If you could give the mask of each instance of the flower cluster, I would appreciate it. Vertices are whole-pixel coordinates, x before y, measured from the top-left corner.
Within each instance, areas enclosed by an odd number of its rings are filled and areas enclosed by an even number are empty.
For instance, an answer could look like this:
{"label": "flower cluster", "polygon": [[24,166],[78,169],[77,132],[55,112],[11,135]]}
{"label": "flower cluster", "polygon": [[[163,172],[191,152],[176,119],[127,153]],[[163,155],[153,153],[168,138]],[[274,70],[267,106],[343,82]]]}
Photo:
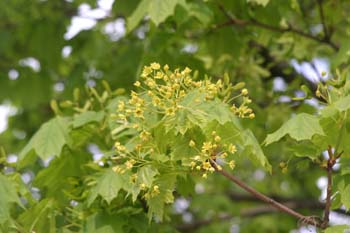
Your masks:
{"label": "flower cluster", "polygon": [[214,162],[216,167],[219,171],[223,168],[219,165],[218,161],[221,160],[220,164],[227,164],[233,170],[235,167],[235,161],[231,159],[227,163],[227,158],[237,152],[236,146],[231,143],[227,144],[221,142],[221,138],[216,131],[213,131],[209,140],[202,143],[197,147],[196,142],[190,139],[189,146],[195,149],[198,154],[191,158],[190,166],[192,170],[197,170],[203,172],[202,177],[207,178],[207,173],[212,173],[216,170],[212,164]]}
{"label": "flower cluster", "polygon": [[[220,79],[214,82],[207,78],[203,80],[196,80],[196,73],[192,77],[190,68],[170,70],[168,65],[162,66],[157,63],[153,63],[148,66],[145,66],[141,74],[141,79],[135,82],[134,85],[138,90],[137,92],[132,91],[130,97],[127,101],[121,100],[118,102],[116,112],[113,116],[116,120],[118,124],[122,126],[126,129],[132,130],[136,136],[133,143],[129,146],[122,145],[119,141],[114,144],[116,155],[111,159],[115,162],[114,171],[122,174],[129,170],[135,173],[132,177],[131,182],[138,185],[140,189],[146,192],[145,198],[151,197],[159,193],[159,187],[156,185],[147,187],[144,183],[138,184],[136,172],[137,168],[149,163],[153,153],[158,150],[152,139],[154,138],[152,127],[165,119],[171,119],[175,118],[180,110],[188,107],[183,104],[185,98],[189,96],[194,105],[201,104],[206,102],[220,99],[224,103],[231,104],[231,111],[240,118],[254,118],[254,112],[247,106],[251,101],[248,96],[248,90],[244,88],[240,83],[239,88],[234,88],[228,80],[223,81]],[[204,142],[197,142],[195,137],[188,142],[188,146],[197,151],[197,155],[190,158],[189,168],[202,174],[204,178],[215,170],[212,164],[214,161],[217,169],[222,169],[220,165],[226,164],[233,170],[235,166],[235,161],[228,158],[234,154],[237,150],[236,146],[230,143],[223,142],[221,136],[214,131],[211,136]],[[235,95],[235,90],[240,90]],[[195,95],[192,93],[200,93]],[[232,104],[233,100],[236,104]]]}
{"label": "flower cluster", "polygon": [[243,100],[241,105],[238,107],[234,104],[232,105],[231,110],[238,116],[242,118],[247,118],[247,117],[251,119],[255,118],[255,114],[253,113],[252,109],[247,106],[247,105],[251,103],[251,100],[248,96],[247,98],[248,92],[249,91],[245,88],[241,90],[241,96],[243,96]]}
{"label": "flower cluster", "polygon": [[[180,103],[189,92],[195,89],[205,94],[203,99],[199,98],[194,100],[198,103],[220,97],[228,93],[230,100],[236,99],[238,97],[243,97],[239,107],[233,104],[231,110],[238,116],[243,118],[247,117],[254,118],[254,114],[251,109],[247,106],[251,101],[247,96],[249,91],[246,88],[242,89],[240,94],[232,97],[230,91],[232,87],[228,84],[224,84],[222,80],[220,79],[215,83],[208,79],[204,80],[196,81],[191,77],[191,70],[187,67],[183,70],[176,69],[174,72],[170,71],[168,65],[166,65],[162,68],[158,63],[153,63],[149,66],[145,66],[142,72],[140,81],[136,81],[134,84],[141,92],[132,92],[130,100],[126,103],[121,100],[118,106],[117,116],[121,120],[128,121],[128,117],[133,117],[141,121],[145,119],[145,114],[147,110],[165,116],[174,116],[179,109],[183,108]],[[139,125],[135,125],[135,129],[139,127]]]}

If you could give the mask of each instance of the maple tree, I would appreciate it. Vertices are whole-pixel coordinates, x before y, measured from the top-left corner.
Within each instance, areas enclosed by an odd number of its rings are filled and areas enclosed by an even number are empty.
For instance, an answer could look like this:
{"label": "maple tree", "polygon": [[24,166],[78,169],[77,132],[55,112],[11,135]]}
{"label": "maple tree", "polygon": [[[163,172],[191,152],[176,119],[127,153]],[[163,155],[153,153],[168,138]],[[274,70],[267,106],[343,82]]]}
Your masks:
{"label": "maple tree", "polygon": [[[210,1],[167,0],[115,1],[109,15],[96,20],[96,26],[68,40],[63,36],[71,18],[76,14],[83,1],[18,1],[0,3],[1,33],[0,99],[8,101],[19,110],[9,121],[8,129],[0,135],[1,144],[0,205],[0,232],[229,232],[285,232],[306,227],[328,233],[348,232],[349,225],[332,220],[332,214],[337,214],[348,224],[350,203],[350,127],[350,76],[349,72],[350,42],[349,2],[340,0],[280,1],[264,0]],[[125,31],[115,39],[103,29],[117,20],[125,22]],[[330,71],[318,70],[317,62],[319,58],[327,59]],[[30,68],[25,61],[30,56],[40,62],[39,69]],[[320,201],[321,190],[317,186],[317,180],[326,179],[325,194]],[[318,80],[311,80],[308,73],[299,68],[309,66]],[[72,54],[62,57],[61,51],[64,46],[70,46]],[[85,1],[94,7],[99,2]],[[14,153],[16,158],[15,163],[9,159]],[[25,5],[23,12],[17,11]]]}

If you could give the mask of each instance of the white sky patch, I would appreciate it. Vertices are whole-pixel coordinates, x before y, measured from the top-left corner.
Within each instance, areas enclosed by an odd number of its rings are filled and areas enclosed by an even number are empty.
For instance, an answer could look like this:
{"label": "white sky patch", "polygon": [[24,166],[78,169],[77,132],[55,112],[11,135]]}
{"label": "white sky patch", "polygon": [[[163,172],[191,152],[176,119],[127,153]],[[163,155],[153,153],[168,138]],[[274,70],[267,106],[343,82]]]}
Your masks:
{"label": "white sky patch", "polygon": [[327,177],[323,176],[319,178],[316,183],[318,188],[322,191],[321,195],[319,199],[320,201],[324,201],[326,199],[327,193],[327,186],[328,180],[327,182]]}
{"label": "white sky patch", "polygon": [[273,81],[273,90],[275,91],[282,92],[286,90],[287,89],[287,85],[283,78],[279,77],[276,77]]}
{"label": "white sky patch", "polygon": [[87,150],[88,148],[88,151],[92,154],[94,162],[95,161],[99,161],[103,156],[103,154],[100,149],[96,144],[89,144]]}
{"label": "white sky patch", "polygon": [[125,19],[121,18],[119,18],[114,21],[107,23],[104,28],[104,33],[108,35],[111,41],[117,41],[123,37],[126,33]]}
{"label": "white sky patch", "polygon": [[8,74],[8,78],[11,80],[15,80],[18,79],[19,75],[19,73],[16,69],[13,69],[9,70]]}
{"label": "white sky patch", "polygon": [[198,47],[198,45],[194,44],[187,44],[180,50],[185,53],[194,54],[196,51],[197,53]]}
{"label": "white sky patch", "polygon": [[314,58],[312,61],[308,62],[303,62],[299,63],[294,59],[291,60],[291,64],[298,73],[302,75],[307,79],[312,82],[316,83],[320,81],[320,80],[325,81],[328,77],[328,75],[322,76],[322,73],[325,72],[328,74],[329,70],[329,63],[327,59],[323,58]]}
{"label": "white sky patch", "polygon": [[288,96],[282,95],[284,96],[280,96],[277,101],[277,102],[282,103],[287,103],[291,102],[292,99]]}
{"label": "white sky patch", "polygon": [[64,91],[65,87],[64,83],[62,82],[58,82],[54,84],[54,89],[56,92],[60,92]]}
{"label": "white sky patch", "polygon": [[99,0],[97,4],[99,7],[100,8],[105,10],[106,11],[110,11],[112,8],[114,1],[115,0]]}
{"label": "white sky patch", "polygon": [[97,19],[101,19],[106,17],[107,15],[108,17],[109,12],[101,8],[97,8],[93,9],[88,4],[84,3],[80,5],[78,9],[78,16],[86,18]]}
{"label": "white sky patch", "polygon": [[7,157],[7,162],[10,163],[16,163],[18,158],[18,156],[14,154],[9,154]]}
{"label": "white sky patch", "polygon": [[72,46],[64,46],[61,53],[62,53],[62,57],[65,58],[69,57],[72,51]]}
{"label": "white sky patch", "polygon": [[4,132],[7,128],[8,124],[8,118],[16,114],[17,110],[16,108],[8,104],[4,104],[6,105],[0,105],[0,133]]}
{"label": "white sky patch", "polygon": [[330,225],[350,225],[350,217],[348,216],[343,215],[333,211],[331,211],[330,214]]}
{"label": "white sky patch", "polygon": [[96,24],[98,19],[102,19],[110,15],[110,11],[111,11],[114,0],[99,0],[97,3],[98,7],[94,9],[91,8],[91,6],[85,3],[81,4],[78,9],[78,14],[77,16],[73,16],[71,22],[70,26],[67,28],[67,32],[65,33],[64,37],[67,41],[73,38],[83,30],[89,30],[93,28]]}
{"label": "white sky patch", "polygon": [[19,61],[19,64],[22,66],[26,67],[30,67],[33,71],[38,72],[40,71],[41,67],[40,62],[36,59],[33,57],[26,57],[28,58],[24,58]]}
{"label": "white sky patch", "polygon": [[96,20],[94,19],[78,17],[79,16],[74,16],[71,21],[71,25],[69,26],[67,31],[64,36],[64,39],[69,40],[76,36],[77,34],[83,30],[88,30],[92,28],[96,25]]}
{"label": "white sky patch", "polygon": [[186,199],[182,197],[176,199],[173,205],[175,212],[179,214],[184,213],[188,208],[190,204],[190,202]]}
{"label": "white sky patch", "polygon": [[320,108],[321,110],[322,106],[318,103],[320,102],[315,98],[310,98],[312,99],[306,99],[303,101],[307,104],[316,108]]}

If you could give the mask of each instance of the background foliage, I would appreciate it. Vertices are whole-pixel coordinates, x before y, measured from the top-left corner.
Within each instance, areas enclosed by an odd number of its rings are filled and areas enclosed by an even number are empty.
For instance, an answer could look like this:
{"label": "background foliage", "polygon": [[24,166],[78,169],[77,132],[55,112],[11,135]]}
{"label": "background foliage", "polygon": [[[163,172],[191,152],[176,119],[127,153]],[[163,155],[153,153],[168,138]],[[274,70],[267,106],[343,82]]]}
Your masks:
{"label": "background foliage", "polygon": [[[143,0],[115,1],[110,8],[103,8],[100,1],[89,0],[57,1],[37,1],[14,0],[0,2],[0,102],[16,107],[16,114],[9,118],[7,130],[0,134],[1,151],[0,200],[0,231],[5,232],[195,232],[275,232],[287,232],[305,227],[293,217],[274,211],[271,207],[257,201],[219,174],[209,174],[207,180],[198,175],[185,172],[175,176],[159,176],[164,170],[147,167],[137,173],[152,189],[156,180],[161,188],[160,194],[146,203],[139,197],[135,203],[128,195],[136,190],[128,190],[122,185],[127,182],[110,169],[106,160],[114,154],[113,145],[117,139],[127,144],[127,138],[136,133],[119,129],[113,117],[120,101],[126,101],[135,81],[139,80],[144,66],[156,61],[163,65],[168,64],[172,69],[190,67],[197,80],[204,79],[206,73],[215,81],[227,79],[233,85],[244,82],[252,102],[249,106],[254,110],[255,120],[242,119],[235,125],[228,127],[222,115],[226,110],[212,111],[211,119],[215,119],[228,129],[251,130],[244,137],[253,133],[250,152],[254,155],[261,153],[259,143],[264,143],[262,150],[271,165],[271,172],[263,159],[258,166],[243,156],[250,154],[243,142],[234,172],[244,182],[305,214],[322,216],[325,198],[323,182],[328,174],[321,164],[327,157],[322,153],[331,145],[344,153],[334,168],[334,197],[331,215],[331,224],[350,223],[349,216],[344,210],[350,208],[349,153],[349,102],[348,75],[350,52],[350,2],[345,0],[291,0],[281,1],[265,0],[209,1],[191,0]],[[78,17],[94,22],[95,26],[70,37],[66,32]],[[199,129],[194,125],[187,126],[194,135],[206,137],[210,123]],[[332,92],[317,88],[317,83],[326,83],[333,85]],[[102,17],[86,13],[87,8],[103,11]],[[326,229],[326,232],[343,232],[345,225]],[[154,160],[161,164],[168,164],[161,152]],[[180,136],[176,145],[183,155]],[[157,217],[149,219],[150,207]],[[184,120],[169,124],[183,126]],[[175,185],[177,190],[173,195],[168,193]],[[166,138],[160,130],[156,138]],[[328,107],[319,110],[330,99]],[[235,89],[238,95],[243,87]]]}

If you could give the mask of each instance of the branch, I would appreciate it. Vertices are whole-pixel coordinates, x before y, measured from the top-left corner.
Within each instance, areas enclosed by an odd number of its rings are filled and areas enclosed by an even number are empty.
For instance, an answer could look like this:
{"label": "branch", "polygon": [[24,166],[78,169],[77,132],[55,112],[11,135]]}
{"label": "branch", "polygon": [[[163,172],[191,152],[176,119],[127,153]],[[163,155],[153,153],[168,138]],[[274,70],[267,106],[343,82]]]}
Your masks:
{"label": "branch", "polygon": [[185,232],[192,232],[195,230],[196,230],[201,227],[212,224],[214,222],[228,220],[230,220],[233,216],[229,214],[223,214],[212,218],[204,219],[195,221],[191,223],[184,224],[176,226],[176,228],[178,231]]}
{"label": "branch", "polygon": [[[211,224],[217,222],[226,221],[230,220],[235,217],[247,218],[251,218],[267,214],[273,214],[279,211],[275,208],[269,205],[262,205],[257,207],[244,209],[240,211],[239,215],[236,216],[228,214],[221,214],[212,218],[204,219],[197,220],[192,222],[176,226],[176,229],[182,232],[192,232],[200,228]],[[290,208],[303,209],[323,209],[325,205],[317,201],[303,200],[295,199],[291,198],[286,198],[276,197],[281,199],[290,200],[289,202],[282,203]],[[231,199],[237,200],[250,201],[261,201],[251,196],[234,193],[230,193],[229,195]],[[348,216],[345,210],[339,209],[334,211]],[[296,200],[298,201],[292,201]]]}
{"label": "branch", "polygon": [[[266,47],[262,45],[257,42],[253,40],[249,42],[249,46],[252,48],[256,48],[256,49],[258,53],[264,60],[263,64],[262,65],[263,67],[267,67],[271,75],[271,77],[266,79],[268,80],[275,77],[282,77],[286,83],[290,83],[294,81],[296,77],[301,76],[299,77],[303,77],[302,82],[308,86],[313,93],[315,93],[317,89],[317,84],[314,83],[301,74],[297,73],[293,67],[291,67],[290,63],[289,63],[285,61],[278,61],[270,52]],[[317,98],[316,96],[313,97]]]}
{"label": "branch", "polygon": [[[325,208],[325,203],[320,202],[316,200],[311,199],[303,198],[284,197],[276,195],[270,195],[271,198],[286,205],[291,208],[302,209],[319,209],[324,210]],[[230,192],[231,193],[227,193],[228,197],[233,201],[258,202],[262,201],[260,200],[259,200],[252,196],[238,193]],[[350,217],[350,213],[346,212],[346,210],[342,209],[335,209],[331,211]]]}
{"label": "branch", "polygon": [[282,33],[291,32],[314,41],[328,45],[336,51],[340,50],[339,49],[339,46],[334,43],[327,37],[321,38],[305,32],[300,30],[300,29],[295,28],[290,24],[285,28],[278,27],[260,22],[255,19],[248,20],[240,19],[237,18],[225,10],[223,6],[219,3],[219,7],[222,12],[229,18],[229,20],[223,23],[216,26],[216,27],[220,27],[232,25],[243,26],[249,26],[249,25],[276,32]]}
{"label": "branch", "polygon": [[324,38],[325,40],[329,40],[330,39],[330,35],[327,28],[325,21],[324,13],[323,8],[322,2],[324,1],[320,0],[317,0],[317,1],[319,12],[321,23],[323,27],[324,34]]}
{"label": "branch", "polygon": [[302,222],[305,223],[322,228],[323,229],[325,228],[324,227],[321,222],[317,218],[308,216],[305,216],[293,210],[285,205],[280,203],[261,193],[246,184],[237,178],[233,175],[229,173],[224,170],[219,170],[216,165],[216,164],[213,160],[209,160],[212,166],[216,171],[224,176],[257,198],[271,205],[275,208],[292,216],[298,219]]}
{"label": "branch", "polygon": [[332,148],[330,145],[328,148],[328,153],[329,157],[327,163],[327,181],[328,179],[327,186],[327,192],[325,208],[324,212],[323,221],[322,223],[323,227],[327,227],[329,222],[329,217],[331,204],[332,186],[332,173],[333,167],[336,161],[336,159],[333,153]]}

